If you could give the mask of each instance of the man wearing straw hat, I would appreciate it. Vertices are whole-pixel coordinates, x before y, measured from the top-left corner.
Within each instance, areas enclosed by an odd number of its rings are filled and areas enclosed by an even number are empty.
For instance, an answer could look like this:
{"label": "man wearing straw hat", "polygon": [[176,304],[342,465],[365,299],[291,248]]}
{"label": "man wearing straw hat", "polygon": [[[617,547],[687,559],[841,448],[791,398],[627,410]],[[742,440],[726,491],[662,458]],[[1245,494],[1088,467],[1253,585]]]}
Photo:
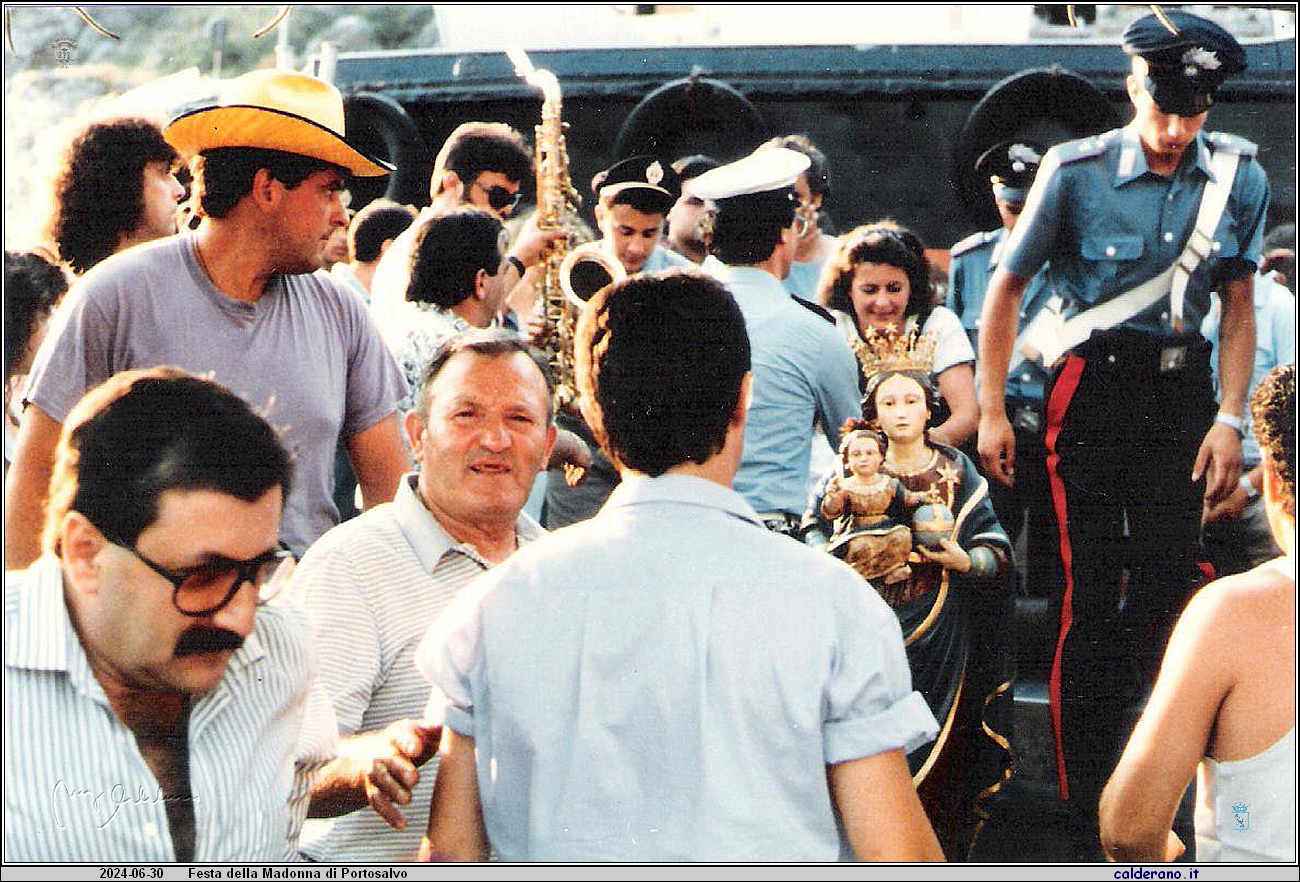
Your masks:
{"label": "man wearing straw hat", "polygon": [[354,149],[345,138],[342,98],[333,86],[305,75],[264,69],[231,80],[215,103],[177,116],[164,130],[169,143],[192,161],[194,202],[202,221],[194,232],[157,241],[105,261],[82,279],[37,357],[27,390],[15,461],[6,488],[6,567],[23,567],[37,557],[39,532],[54,446],[68,412],[85,391],[122,370],[166,364],[213,375],[278,427],[295,458],[296,479],[285,508],[283,539],[299,555],[338,519],[331,495],[335,442],[345,438],[367,506],[392,499],[399,477],[410,465],[400,434],[395,404],[405,390],[404,381],[360,302],[316,270],[331,232],[348,221],[342,199],[346,175],[379,176],[392,169]]}

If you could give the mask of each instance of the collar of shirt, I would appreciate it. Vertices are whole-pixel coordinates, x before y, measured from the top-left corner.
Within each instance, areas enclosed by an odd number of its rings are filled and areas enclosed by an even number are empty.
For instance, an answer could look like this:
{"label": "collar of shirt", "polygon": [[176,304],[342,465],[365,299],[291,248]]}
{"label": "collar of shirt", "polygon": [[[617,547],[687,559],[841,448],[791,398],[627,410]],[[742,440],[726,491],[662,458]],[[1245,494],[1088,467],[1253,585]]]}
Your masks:
{"label": "collar of shirt", "polygon": [[[1150,171],[1137,130],[1130,125],[1123,128],[1120,140],[1120,154],[1114,184],[1116,188],[1140,177]],[[1194,151],[1192,160],[1189,164],[1186,153],[1175,174],[1175,178],[1191,168],[1197,168],[1209,180],[1213,180],[1214,176],[1210,168],[1210,153],[1204,142],[1204,132],[1199,132],[1193,142],[1189,145],[1188,150]]]}
{"label": "collar of shirt", "polygon": [[[458,542],[450,536],[424,504],[418,489],[418,473],[409,473],[400,483],[392,504],[394,518],[404,537],[413,549],[423,568],[431,574],[447,554],[454,552],[470,557],[484,567],[489,567],[472,545]],[[545,534],[545,530],[527,514],[521,511],[516,522],[516,537],[520,546]]]}
{"label": "collar of shirt", "polygon": [[[107,699],[90,666],[79,636],[73,626],[65,601],[61,561],[53,555],[45,555],[21,576],[15,626],[7,635],[11,638],[5,657],[6,666],[23,669],[64,672],[79,690],[106,704]],[[249,634],[241,647],[232,654],[223,686],[231,670],[241,669],[265,658],[265,649],[255,631]]]}
{"label": "collar of shirt", "polygon": [[622,481],[611,494],[605,508],[629,507],[644,504],[667,503],[715,509],[763,528],[763,523],[748,503],[737,493],[710,480],[689,475],[665,474],[656,477],[625,475]]}
{"label": "collar of shirt", "polygon": [[789,295],[782,282],[766,270],[749,266],[731,266],[719,262],[717,276],[721,281],[737,283],[738,287],[731,288],[733,296],[740,296],[741,294],[762,293],[765,288],[775,298],[788,299]]}

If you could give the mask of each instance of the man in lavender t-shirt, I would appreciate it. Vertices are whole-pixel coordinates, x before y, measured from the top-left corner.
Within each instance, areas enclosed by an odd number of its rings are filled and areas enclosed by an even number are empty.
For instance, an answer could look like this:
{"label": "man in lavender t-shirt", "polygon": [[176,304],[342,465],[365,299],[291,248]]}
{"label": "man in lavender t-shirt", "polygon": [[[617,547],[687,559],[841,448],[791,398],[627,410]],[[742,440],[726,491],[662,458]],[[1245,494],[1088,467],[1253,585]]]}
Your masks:
{"label": "man in lavender t-shirt", "polygon": [[348,221],[340,196],[346,175],[382,175],[389,171],[345,142],[341,96],[331,85],[304,75],[265,69],[233,80],[216,104],[187,113],[169,123],[164,136],[182,154],[194,156],[195,190],[203,220],[195,232],[130,249],[100,264],[75,286],[36,358],[25,396],[26,406],[6,490],[5,541],[6,569],[25,566],[39,554],[39,535],[54,446],[67,413],[86,391],[121,370],[164,364],[211,375],[246,400],[278,428],[294,457],[295,473],[283,521],[283,538],[299,555],[338,519],[331,495],[334,451],[339,438],[345,438],[367,506],[390,500],[410,462],[400,435],[395,403],[405,392],[405,381],[359,301],[315,269],[330,233]]}

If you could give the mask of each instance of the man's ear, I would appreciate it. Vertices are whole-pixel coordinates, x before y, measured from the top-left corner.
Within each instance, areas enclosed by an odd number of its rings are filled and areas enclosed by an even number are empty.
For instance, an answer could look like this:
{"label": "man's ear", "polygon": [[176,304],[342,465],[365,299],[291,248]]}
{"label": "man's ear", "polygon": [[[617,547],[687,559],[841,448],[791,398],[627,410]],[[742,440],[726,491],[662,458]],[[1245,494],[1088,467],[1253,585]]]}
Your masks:
{"label": "man's ear", "polygon": [[250,194],[256,205],[264,210],[274,207],[280,197],[287,188],[279,181],[274,178],[269,169],[260,168],[255,173]]}
{"label": "man's ear", "polygon": [[99,566],[96,558],[108,543],[102,533],[81,512],[69,511],[64,515],[58,531],[59,537],[60,556],[74,588],[82,593],[91,594],[97,593],[99,586]]}
{"label": "man's ear", "polygon": [[405,415],[404,426],[409,443],[416,461],[419,462],[419,453],[421,449],[423,436],[426,428],[425,422],[418,412],[418,408],[410,411]]}
{"label": "man's ear", "polygon": [[742,378],[736,405],[729,419],[729,424],[743,428],[747,419],[747,413],[752,402],[753,372],[745,372]]}
{"label": "man's ear", "polygon": [[474,299],[482,301],[487,299],[488,295],[488,284],[491,277],[485,269],[480,268],[476,273],[474,279],[474,289],[472,295]]}

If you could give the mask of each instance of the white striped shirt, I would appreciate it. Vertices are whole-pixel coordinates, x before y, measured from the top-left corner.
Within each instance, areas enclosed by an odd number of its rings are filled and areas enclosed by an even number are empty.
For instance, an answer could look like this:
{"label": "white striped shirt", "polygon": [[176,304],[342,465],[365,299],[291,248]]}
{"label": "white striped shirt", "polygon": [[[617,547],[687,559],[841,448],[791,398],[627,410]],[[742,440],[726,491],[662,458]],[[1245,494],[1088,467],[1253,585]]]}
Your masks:
{"label": "white striped shirt", "polygon": [[[4,861],[113,862],[161,863],[175,861],[162,793],[130,730],[117,718],[93,673],[65,605],[60,561],[47,555],[25,571],[5,573],[5,818]],[[313,653],[306,624],[285,610],[259,609],[254,630],[233,655],[217,688],[195,700],[189,721],[189,765],[195,817],[195,861],[292,861],[315,774],[335,753],[336,739],[330,707],[311,688]]]}
{"label": "white striped shirt", "polygon": [[[379,730],[396,721],[423,717],[431,687],[414,665],[414,653],[422,637],[462,588],[490,566],[470,544],[460,544],[450,537],[420,500],[414,473],[401,482],[393,503],[380,505],[326,533],[304,556],[284,601],[303,605],[316,636],[323,682],[332,698],[342,737]],[[403,832],[390,828],[369,806],[330,821],[310,820],[303,839],[303,853],[319,862],[352,862],[408,860],[415,855],[426,827],[437,764],[436,756],[420,769],[420,778],[408,805],[400,807],[409,825]],[[545,532],[522,512],[515,528],[521,545]]]}

